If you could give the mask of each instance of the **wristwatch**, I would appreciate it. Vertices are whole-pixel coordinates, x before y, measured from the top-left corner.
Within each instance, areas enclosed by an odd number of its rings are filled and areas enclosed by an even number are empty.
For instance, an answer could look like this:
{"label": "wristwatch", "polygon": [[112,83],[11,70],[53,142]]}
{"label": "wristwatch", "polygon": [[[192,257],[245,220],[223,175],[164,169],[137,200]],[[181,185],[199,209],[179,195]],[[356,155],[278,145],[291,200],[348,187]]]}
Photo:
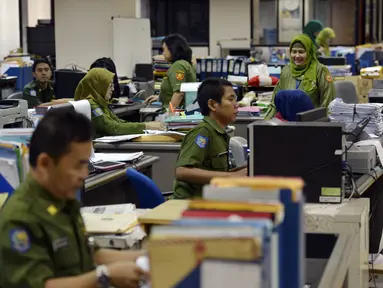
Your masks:
{"label": "wristwatch", "polygon": [[106,265],[100,265],[96,267],[96,274],[98,281],[98,286],[101,288],[109,288],[110,286],[109,276],[109,271]]}

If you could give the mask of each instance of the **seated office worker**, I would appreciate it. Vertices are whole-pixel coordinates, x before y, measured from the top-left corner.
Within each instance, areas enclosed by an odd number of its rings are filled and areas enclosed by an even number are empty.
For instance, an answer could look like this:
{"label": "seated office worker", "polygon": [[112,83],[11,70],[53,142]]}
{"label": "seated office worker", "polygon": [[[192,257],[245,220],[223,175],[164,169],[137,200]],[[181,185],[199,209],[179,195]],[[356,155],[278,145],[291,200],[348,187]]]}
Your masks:
{"label": "seated office worker", "polygon": [[180,107],[185,105],[184,93],[180,92],[181,84],[185,82],[196,82],[196,71],[192,63],[192,50],[188,45],[186,40],[182,35],[174,34],[166,37],[162,42],[163,53],[165,60],[172,63],[161,84],[160,94],[159,96],[155,95],[148,97],[145,102],[150,103],[156,101],[161,101],[164,109],[168,108],[170,102],[174,107]]}
{"label": "seated office worker", "polygon": [[163,123],[159,122],[135,123],[131,122],[127,122],[119,118],[110,110],[109,106],[113,91],[114,84],[113,82],[114,74],[103,68],[92,68],[85,76],[78,85],[75,92],[75,101],[86,99],[89,101],[91,108],[91,117],[96,133],[96,137],[135,134],[143,134],[145,129],[152,130],[163,130]]}
{"label": "seated office worker", "polygon": [[114,61],[110,58],[105,57],[97,59],[95,62],[93,62],[89,70],[93,69],[94,68],[103,68],[115,74],[114,78],[113,79],[114,90],[112,94],[112,98],[120,97],[121,95],[120,85],[119,85],[116,67]]}
{"label": "seated office worker", "polygon": [[37,59],[33,64],[32,68],[34,80],[29,83],[24,87],[23,92],[23,99],[28,101],[28,108],[33,108],[40,105],[40,104],[50,102],[55,99],[55,94],[53,84],[51,81],[52,71],[50,63],[45,59]]}
{"label": "seated office worker", "polygon": [[203,185],[208,184],[213,177],[247,176],[247,169],[245,168],[235,172],[230,172],[228,159],[229,141],[229,137],[225,130],[227,126],[235,121],[238,111],[238,105],[236,101],[236,95],[231,83],[223,79],[210,78],[202,82],[198,90],[197,98],[201,113],[204,115],[203,122],[189,132],[185,137],[182,143],[176,166],[176,179],[174,185],[174,192],[173,197],[176,199],[183,199],[197,197],[201,197]]}
{"label": "seated office worker", "polygon": [[138,281],[147,275],[135,264],[136,258],[142,255],[142,251],[128,252],[122,252],[88,246],[88,241],[80,211],[80,204],[76,199],[76,191],[81,188],[88,173],[88,160],[91,154],[92,136],[91,122],[81,114],[66,109],[49,111],[39,124],[33,134],[30,145],[29,163],[31,167],[31,171],[26,180],[19,186],[0,212],[0,288],[13,288],[26,287],[30,288],[107,287],[111,285],[115,287],[138,287]]}
{"label": "seated office worker", "polygon": [[280,79],[274,90],[272,99],[273,99],[266,114],[265,119],[268,120],[274,117],[276,113],[276,109],[274,101],[275,95],[282,90],[302,90],[309,96],[315,108],[323,107],[327,108],[330,102],[335,98],[336,94],[332,76],[327,67],[321,64],[317,59],[314,46],[310,38],[304,34],[300,34],[294,38],[290,45],[290,63],[282,69]]}

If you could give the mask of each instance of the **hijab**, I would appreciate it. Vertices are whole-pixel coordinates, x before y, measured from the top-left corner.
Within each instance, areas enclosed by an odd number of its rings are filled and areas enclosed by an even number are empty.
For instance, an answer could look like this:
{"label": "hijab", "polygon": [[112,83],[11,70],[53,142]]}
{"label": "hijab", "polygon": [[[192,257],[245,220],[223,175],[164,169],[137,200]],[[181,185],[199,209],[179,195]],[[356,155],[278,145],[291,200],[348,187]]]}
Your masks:
{"label": "hijab", "polygon": [[317,20],[311,20],[304,26],[303,33],[307,35],[308,35],[314,44],[316,44],[315,39],[316,39],[316,35],[315,34],[320,32],[323,28],[324,26],[321,21]]}
{"label": "hijab", "polygon": [[290,64],[292,75],[295,79],[304,80],[302,79],[308,80],[312,82],[316,82],[317,77],[317,73],[316,73],[318,61],[316,57],[316,54],[314,46],[311,40],[308,36],[304,34],[300,34],[293,39],[290,45],[290,53],[295,43],[301,43],[306,51],[306,60],[302,66],[298,66],[294,63],[292,58],[290,56]]}
{"label": "hijab", "polygon": [[108,89],[112,82],[115,74],[111,72],[106,69],[102,68],[93,68],[88,72],[78,85],[75,92],[75,101],[86,99],[91,99],[97,103],[104,112],[110,108],[108,108],[109,102],[105,98]]}
{"label": "hijab", "polygon": [[310,110],[315,108],[310,98],[304,91],[300,90],[280,90],[276,95],[274,101],[276,108],[277,112],[281,115],[276,117],[281,120],[292,121],[296,121],[297,119],[296,114]]}
{"label": "hijab", "polygon": [[333,29],[329,27],[326,27],[319,33],[316,39],[316,43],[320,46],[324,48],[324,52],[325,56],[330,56],[329,41],[329,40],[334,38],[336,37],[335,33]]}

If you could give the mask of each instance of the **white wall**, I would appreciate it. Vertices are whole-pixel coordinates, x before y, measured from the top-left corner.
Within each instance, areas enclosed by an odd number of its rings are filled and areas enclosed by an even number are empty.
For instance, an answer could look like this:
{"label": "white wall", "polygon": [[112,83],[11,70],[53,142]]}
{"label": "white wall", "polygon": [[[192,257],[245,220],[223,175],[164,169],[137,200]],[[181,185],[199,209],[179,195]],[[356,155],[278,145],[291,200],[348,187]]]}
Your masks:
{"label": "white wall", "polygon": [[19,17],[19,5],[18,1],[14,0],[0,0],[0,62],[6,56],[8,55],[10,50],[18,49],[20,46]]}
{"label": "white wall", "polygon": [[113,54],[113,43],[112,22],[111,17],[115,16],[128,17],[135,17],[136,9],[136,0],[55,0],[55,27],[56,49],[56,62],[57,68],[63,68],[70,63],[74,63],[79,66],[84,68],[88,68],[94,60],[100,57],[111,57]]}
{"label": "white wall", "polygon": [[50,0],[28,0],[28,26],[30,27],[34,27],[37,25],[37,21],[40,19],[51,19],[51,9]]}
{"label": "white wall", "polygon": [[220,50],[217,44],[218,40],[227,40],[235,38],[243,38],[250,39],[251,26],[250,15],[250,0],[210,0],[210,55],[218,57],[220,56]]}

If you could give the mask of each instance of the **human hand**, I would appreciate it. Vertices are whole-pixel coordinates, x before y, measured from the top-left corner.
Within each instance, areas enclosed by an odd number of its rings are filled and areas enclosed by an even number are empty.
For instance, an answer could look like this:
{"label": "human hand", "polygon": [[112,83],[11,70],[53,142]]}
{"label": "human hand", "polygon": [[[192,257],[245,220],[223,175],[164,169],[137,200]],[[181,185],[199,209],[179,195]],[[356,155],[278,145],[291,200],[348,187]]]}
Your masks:
{"label": "human hand", "polygon": [[157,95],[153,95],[149,96],[149,97],[145,99],[144,103],[147,104],[152,104],[150,103],[155,102],[159,100],[159,96]]}
{"label": "human hand", "polygon": [[144,123],[146,124],[146,130],[165,130],[165,126],[163,122],[148,122]]}
{"label": "human hand", "polygon": [[112,264],[108,265],[109,275],[110,280],[112,285],[119,288],[134,288],[139,287],[139,283],[143,280],[148,280],[150,274],[139,267],[133,262],[127,261],[123,262],[116,262]]}
{"label": "human hand", "polygon": [[248,170],[246,166],[245,168],[238,170],[234,172],[231,172],[237,177],[241,177],[248,176]]}

